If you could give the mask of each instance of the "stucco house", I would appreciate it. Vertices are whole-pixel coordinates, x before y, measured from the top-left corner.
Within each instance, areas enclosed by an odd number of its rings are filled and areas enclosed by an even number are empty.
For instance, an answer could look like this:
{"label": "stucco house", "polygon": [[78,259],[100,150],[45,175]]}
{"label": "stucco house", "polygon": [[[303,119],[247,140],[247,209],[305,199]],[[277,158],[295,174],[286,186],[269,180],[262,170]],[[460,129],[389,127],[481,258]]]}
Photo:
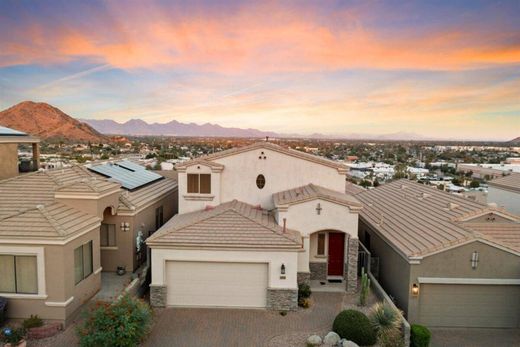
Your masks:
{"label": "stucco house", "polygon": [[146,261],[146,250],[138,251],[137,242],[140,233],[144,233],[143,239],[158,228],[176,212],[176,181],[164,177],[134,189],[125,189],[126,180],[120,182],[96,173],[83,166],[75,166],[67,169],[31,173],[0,181],[0,296],[8,298],[8,316],[12,318],[25,318],[35,313],[44,319],[60,321],[67,324],[79,308],[99,291],[102,285],[101,271],[115,271],[118,266],[123,266],[131,272]]}
{"label": "stucco house", "polygon": [[407,180],[398,180],[373,189],[360,192],[354,196],[364,204],[360,214],[359,233],[360,241],[378,261],[378,280],[388,294],[394,298],[396,305],[402,309],[410,323],[419,323],[431,327],[470,327],[503,328],[520,326],[520,217],[500,208],[489,206],[427,186]]}
{"label": "stucco house", "polygon": [[361,205],[357,199],[345,193],[345,176],[348,168],[336,162],[267,142],[259,142],[251,145],[219,152],[177,165],[179,188],[179,213],[147,240],[151,253],[152,268],[151,305],[160,306],[249,307],[291,310],[297,307],[297,284],[314,280],[343,282],[346,291],[354,291],[357,285],[358,217]]}
{"label": "stucco house", "polygon": [[487,202],[494,203],[501,207],[502,207],[515,214],[520,215],[520,173],[511,173],[511,174],[494,179],[488,182],[488,187]]}

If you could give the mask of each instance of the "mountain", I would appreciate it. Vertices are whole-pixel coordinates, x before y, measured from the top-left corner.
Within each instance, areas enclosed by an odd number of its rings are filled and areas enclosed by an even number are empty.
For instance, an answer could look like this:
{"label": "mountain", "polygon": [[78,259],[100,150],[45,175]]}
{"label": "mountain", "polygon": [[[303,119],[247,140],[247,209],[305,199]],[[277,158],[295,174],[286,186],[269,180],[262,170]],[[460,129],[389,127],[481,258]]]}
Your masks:
{"label": "mountain", "polygon": [[30,101],[25,101],[0,112],[0,125],[19,130],[46,140],[61,140],[79,142],[101,142],[106,140],[105,136],[96,131],[92,127],[69,116],[57,108],[45,103],[38,103]]}
{"label": "mountain", "polygon": [[516,137],[516,138],[511,140],[506,143],[510,144],[515,145],[520,145],[520,137]]}
{"label": "mountain", "polygon": [[165,123],[152,123],[150,124],[138,119],[132,119],[124,123],[119,123],[115,121],[106,119],[102,120],[84,119],[82,121],[88,124],[98,131],[104,134],[137,135],[164,136],[195,136],[234,137],[263,137],[267,136],[274,137],[279,137],[278,133],[266,131],[261,131],[256,129],[228,128],[215,124],[207,123],[200,125],[193,123],[183,123],[175,120]]}

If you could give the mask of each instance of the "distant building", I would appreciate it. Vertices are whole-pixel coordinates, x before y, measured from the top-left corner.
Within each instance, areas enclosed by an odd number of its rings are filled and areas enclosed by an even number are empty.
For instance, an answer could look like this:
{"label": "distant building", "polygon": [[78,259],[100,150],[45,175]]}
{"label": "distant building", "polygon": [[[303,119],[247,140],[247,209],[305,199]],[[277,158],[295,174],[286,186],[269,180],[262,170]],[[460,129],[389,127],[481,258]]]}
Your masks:
{"label": "distant building", "polygon": [[[17,176],[19,173],[24,172],[36,171],[39,167],[39,139],[28,135],[23,132],[1,126],[0,127],[0,180]],[[32,159],[20,161],[18,157],[18,148],[20,144],[32,145]]]}
{"label": "distant building", "polygon": [[510,212],[520,215],[520,173],[513,173],[507,176],[500,177],[488,182],[488,193],[487,200],[491,203],[495,203],[499,206],[506,208]]}

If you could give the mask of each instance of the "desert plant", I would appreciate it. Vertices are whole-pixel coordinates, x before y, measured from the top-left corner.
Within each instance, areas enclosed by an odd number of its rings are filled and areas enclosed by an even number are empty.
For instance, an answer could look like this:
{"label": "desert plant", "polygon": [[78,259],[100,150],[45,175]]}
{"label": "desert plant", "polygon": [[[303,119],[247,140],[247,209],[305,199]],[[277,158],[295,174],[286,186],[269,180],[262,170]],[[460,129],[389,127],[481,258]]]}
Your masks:
{"label": "desert plant", "polygon": [[35,327],[39,327],[43,326],[43,320],[37,315],[31,315],[30,318],[25,319],[22,324],[23,327],[26,331],[30,329]]}
{"label": "desert plant", "polygon": [[333,331],[337,333],[340,337],[354,342],[362,346],[369,346],[375,344],[377,340],[375,331],[366,315],[359,311],[353,310],[344,310],[337,315],[333,323]]}
{"label": "desert plant", "polygon": [[309,285],[305,283],[303,283],[298,285],[298,305],[302,307],[305,307],[305,303],[307,303],[307,308],[308,306],[308,299],[312,293]]}
{"label": "desert plant", "polygon": [[430,343],[431,337],[431,332],[424,326],[416,324],[412,324],[411,327],[410,346],[413,347],[428,347]]}
{"label": "desert plant", "polygon": [[361,306],[366,306],[368,296],[370,288],[370,278],[369,280],[368,275],[362,267],[361,274],[361,286],[360,293],[359,302]]}
{"label": "desert plant", "polygon": [[149,331],[152,320],[152,313],[148,304],[141,300],[126,295],[114,303],[98,303],[92,308],[85,313],[85,321],[76,329],[80,339],[80,344],[82,347],[91,346],[109,346],[122,347],[139,345]]}
{"label": "desert plant", "polygon": [[372,307],[369,316],[370,321],[375,331],[376,331],[379,344],[384,347],[389,347],[400,346],[401,334],[400,328],[402,321],[399,311],[386,302],[379,302]]}

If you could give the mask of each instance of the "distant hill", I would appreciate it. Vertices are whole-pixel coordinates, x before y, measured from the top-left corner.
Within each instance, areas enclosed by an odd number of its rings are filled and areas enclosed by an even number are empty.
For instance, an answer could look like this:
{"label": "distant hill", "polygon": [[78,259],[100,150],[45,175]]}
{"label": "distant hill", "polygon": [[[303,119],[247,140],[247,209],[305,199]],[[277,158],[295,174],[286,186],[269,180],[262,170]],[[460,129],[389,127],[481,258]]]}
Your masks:
{"label": "distant hill", "polygon": [[509,141],[508,140],[508,144],[519,145],[520,145],[520,137],[518,137]]}
{"label": "distant hill", "polygon": [[57,108],[45,103],[38,103],[30,101],[25,101],[0,112],[0,125],[19,130],[46,140],[59,140],[79,142],[103,142],[107,138],[95,130],[90,126],[71,117]]}
{"label": "distant hill", "polygon": [[148,123],[142,120],[136,119],[132,119],[123,123],[119,123],[112,120],[102,120],[84,119],[83,121],[91,126],[98,131],[104,134],[135,135],[164,136],[195,136],[234,137],[266,137],[264,136],[276,137],[281,136],[274,132],[262,131],[255,129],[229,128],[214,124],[208,123],[200,125],[193,123],[183,123],[175,120],[165,123]]}

